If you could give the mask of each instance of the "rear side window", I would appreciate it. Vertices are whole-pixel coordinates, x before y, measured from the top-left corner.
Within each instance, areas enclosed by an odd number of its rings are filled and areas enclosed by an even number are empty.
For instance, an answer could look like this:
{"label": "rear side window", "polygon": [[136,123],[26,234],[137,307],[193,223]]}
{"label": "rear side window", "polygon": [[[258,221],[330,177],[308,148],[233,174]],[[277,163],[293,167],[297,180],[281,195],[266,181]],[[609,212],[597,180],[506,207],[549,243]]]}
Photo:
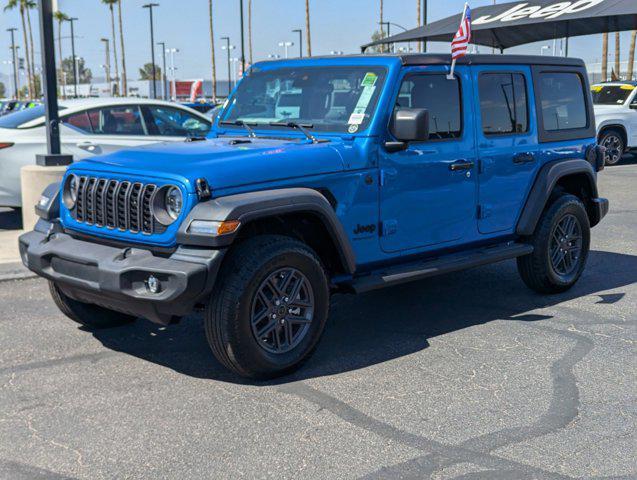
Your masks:
{"label": "rear side window", "polygon": [[479,92],[483,133],[487,135],[499,135],[523,133],[528,131],[528,104],[525,78],[523,74],[515,73],[485,73],[479,76]]}
{"label": "rear side window", "polygon": [[448,80],[445,74],[426,74],[407,77],[402,83],[397,102],[396,107],[417,108],[426,108],[429,112],[430,140],[456,139],[460,137],[462,132],[462,119],[460,85],[457,79]]}
{"label": "rear side window", "polygon": [[127,105],[125,106],[113,106],[90,110],[88,114],[94,134],[115,135],[147,135],[146,129],[139,106],[135,105]]}
{"label": "rear side window", "polygon": [[588,126],[587,109],[584,88],[581,78],[577,73],[561,72],[541,72],[539,78],[539,90],[544,127],[547,132],[553,132],[577,129],[583,129]]}

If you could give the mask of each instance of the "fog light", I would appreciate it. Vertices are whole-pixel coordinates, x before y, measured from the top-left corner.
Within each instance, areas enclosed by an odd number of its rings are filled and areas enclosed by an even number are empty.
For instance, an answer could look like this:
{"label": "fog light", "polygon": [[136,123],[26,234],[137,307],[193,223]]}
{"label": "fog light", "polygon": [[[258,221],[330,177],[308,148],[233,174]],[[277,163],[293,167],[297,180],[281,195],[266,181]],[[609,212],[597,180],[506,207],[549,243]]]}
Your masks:
{"label": "fog light", "polygon": [[151,293],[156,294],[160,292],[161,290],[161,283],[159,279],[152,275],[150,275],[147,280],[146,284],[148,289]]}

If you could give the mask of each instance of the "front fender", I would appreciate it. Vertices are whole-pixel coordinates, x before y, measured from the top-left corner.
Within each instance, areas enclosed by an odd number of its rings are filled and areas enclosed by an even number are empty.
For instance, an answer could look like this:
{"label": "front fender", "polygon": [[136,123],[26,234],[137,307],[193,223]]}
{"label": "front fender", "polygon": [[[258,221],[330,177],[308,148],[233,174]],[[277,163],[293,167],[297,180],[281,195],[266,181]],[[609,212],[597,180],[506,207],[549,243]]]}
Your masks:
{"label": "front fender", "polygon": [[342,225],[329,202],[322,194],[315,190],[307,188],[285,188],[244,193],[211,199],[195,206],[181,225],[177,234],[177,240],[178,244],[221,248],[230,246],[240,232],[240,228],[234,233],[218,236],[213,236],[194,233],[190,231],[190,226],[194,220],[206,220],[221,221],[236,220],[240,221],[242,226],[253,220],[295,212],[308,212],[317,216],[331,237],[339,253],[341,262],[348,272],[352,274],[355,270],[355,257],[353,249]]}

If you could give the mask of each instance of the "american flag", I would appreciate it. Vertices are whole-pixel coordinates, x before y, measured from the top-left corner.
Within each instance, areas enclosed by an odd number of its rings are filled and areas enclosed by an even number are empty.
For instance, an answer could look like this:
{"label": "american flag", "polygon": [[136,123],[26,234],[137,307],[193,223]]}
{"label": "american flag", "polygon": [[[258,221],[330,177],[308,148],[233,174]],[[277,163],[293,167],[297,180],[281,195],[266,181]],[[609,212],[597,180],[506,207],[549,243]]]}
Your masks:
{"label": "american flag", "polygon": [[471,8],[466,3],[463,16],[458,30],[453,39],[451,48],[452,50],[452,60],[465,56],[467,53],[468,46],[471,40]]}

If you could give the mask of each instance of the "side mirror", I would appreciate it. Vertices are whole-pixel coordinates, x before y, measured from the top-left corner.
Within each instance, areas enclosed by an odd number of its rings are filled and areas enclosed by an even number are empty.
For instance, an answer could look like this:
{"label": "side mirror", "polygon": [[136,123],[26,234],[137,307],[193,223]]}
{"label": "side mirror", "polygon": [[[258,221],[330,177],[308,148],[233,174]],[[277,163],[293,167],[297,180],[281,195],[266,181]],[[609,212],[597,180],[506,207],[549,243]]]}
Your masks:
{"label": "side mirror", "polygon": [[[399,142],[406,146],[406,143],[415,141],[422,142],[429,140],[429,113],[427,109],[415,108],[399,108],[394,111],[391,123],[390,130]],[[388,142],[388,144],[393,144],[398,142]]]}

